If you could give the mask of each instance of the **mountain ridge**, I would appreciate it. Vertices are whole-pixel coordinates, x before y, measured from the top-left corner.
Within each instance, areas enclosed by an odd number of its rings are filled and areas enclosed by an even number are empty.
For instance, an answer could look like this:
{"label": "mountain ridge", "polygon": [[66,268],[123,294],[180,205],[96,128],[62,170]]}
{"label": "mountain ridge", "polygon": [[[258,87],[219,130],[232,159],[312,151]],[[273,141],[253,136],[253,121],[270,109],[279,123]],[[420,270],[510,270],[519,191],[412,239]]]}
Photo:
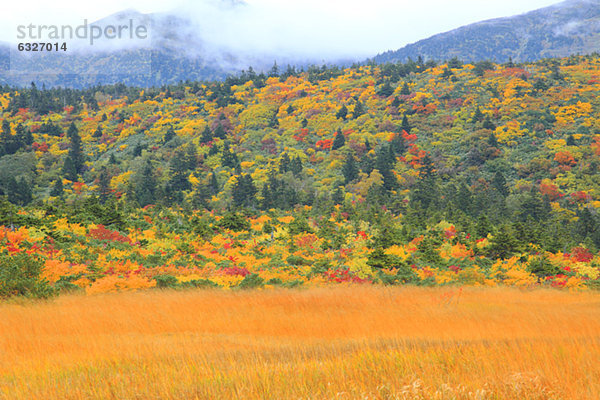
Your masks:
{"label": "mountain ridge", "polygon": [[499,62],[505,62],[511,59],[519,62],[534,61],[544,58],[569,56],[575,54],[587,54],[600,50],[600,12],[600,0],[568,0],[547,7],[514,16],[491,19],[460,27],[407,45],[400,49],[382,53],[373,58],[376,63],[393,62],[401,62],[420,57],[427,60],[448,60],[455,57],[465,61],[493,60]]}

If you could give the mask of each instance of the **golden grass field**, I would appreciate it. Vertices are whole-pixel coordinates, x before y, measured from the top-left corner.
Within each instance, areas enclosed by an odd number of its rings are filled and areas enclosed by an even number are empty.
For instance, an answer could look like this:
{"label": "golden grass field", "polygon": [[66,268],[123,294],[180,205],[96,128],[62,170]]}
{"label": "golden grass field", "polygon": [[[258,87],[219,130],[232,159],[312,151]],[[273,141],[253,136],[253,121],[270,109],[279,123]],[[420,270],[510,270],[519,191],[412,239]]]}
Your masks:
{"label": "golden grass field", "polygon": [[66,296],[44,303],[11,302],[0,305],[0,399],[412,399],[600,399],[600,293],[574,293],[548,290],[522,291],[515,289],[449,289],[345,287],[294,291],[153,291],[95,296]]}

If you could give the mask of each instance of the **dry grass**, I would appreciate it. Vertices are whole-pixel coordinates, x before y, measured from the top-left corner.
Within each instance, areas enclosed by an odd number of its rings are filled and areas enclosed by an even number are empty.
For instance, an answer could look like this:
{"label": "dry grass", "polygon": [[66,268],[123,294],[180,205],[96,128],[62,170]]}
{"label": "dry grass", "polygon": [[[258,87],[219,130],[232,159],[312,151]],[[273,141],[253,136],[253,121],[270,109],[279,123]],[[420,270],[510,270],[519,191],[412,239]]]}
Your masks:
{"label": "dry grass", "polygon": [[210,292],[150,292],[108,295],[92,297],[68,296],[46,303],[0,305],[0,399],[436,399],[600,399],[600,294],[547,291],[526,292],[510,289],[440,289],[352,287],[301,291]]}

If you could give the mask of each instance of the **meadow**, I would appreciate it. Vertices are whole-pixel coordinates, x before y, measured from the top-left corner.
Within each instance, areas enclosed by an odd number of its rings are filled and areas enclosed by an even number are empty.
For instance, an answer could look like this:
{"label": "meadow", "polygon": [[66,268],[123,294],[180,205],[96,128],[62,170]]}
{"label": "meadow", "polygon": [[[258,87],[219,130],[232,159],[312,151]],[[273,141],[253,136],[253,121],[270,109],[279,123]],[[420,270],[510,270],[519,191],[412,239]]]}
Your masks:
{"label": "meadow", "polygon": [[595,292],[544,289],[528,290],[513,288],[427,288],[342,285],[338,287],[295,290],[227,290],[147,291],[91,295],[65,295],[46,301],[11,300],[0,304],[0,399],[449,399],[600,399],[600,295]]}

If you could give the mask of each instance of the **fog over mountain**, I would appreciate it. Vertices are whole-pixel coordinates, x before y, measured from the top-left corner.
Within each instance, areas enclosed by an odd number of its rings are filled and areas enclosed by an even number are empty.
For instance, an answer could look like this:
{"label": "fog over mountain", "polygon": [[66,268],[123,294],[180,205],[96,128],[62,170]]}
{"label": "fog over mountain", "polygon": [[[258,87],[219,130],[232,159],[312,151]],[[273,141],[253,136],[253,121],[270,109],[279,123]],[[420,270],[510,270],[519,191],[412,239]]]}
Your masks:
{"label": "fog over mountain", "polygon": [[[256,72],[267,71],[277,62],[281,70],[288,65],[300,67],[325,64],[348,65],[354,62],[362,62],[393,43],[405,43],[417,33],[411,33],[410,24],[429,23],[428,29],[443,29],[462,19],[451,17],[441,18],[439,9],[424,14],[420,4],[408,6],[405,13],[396,13],[398,5],[390,5],[388,11],[381,0],[366,4],[363,10],[347,7],[337,0],[320,5],[314,0],[293,3],[264,0],[246,2],[239,0],[204,0],[197,2],[184,2],[168,11],[145,13],[127,9],[90,24],[102,28],[130,23],[148,28],[149,37],[142,40],[97,40],[92,47],[85,39],[68,41],[70,51],[28,54],[17,51],[15,43],[0,48],[0,84],[27,85],[32,81],[51,86],[56,85],[78,87],[100,84],[122,83],[139,86],[161,85],[186,80],[206,80],[221,79],[252,67]],[[501,62],[511,57],[516,60],[533,60],[544,57],[598,50],[598,32],[599,0],[571,0],[564,3],[514,17],[497,19],[466,26],[375,57],[375,62],[402,61],[420,56],[441,60],[456,56],[465,60],[493,59]]]}

